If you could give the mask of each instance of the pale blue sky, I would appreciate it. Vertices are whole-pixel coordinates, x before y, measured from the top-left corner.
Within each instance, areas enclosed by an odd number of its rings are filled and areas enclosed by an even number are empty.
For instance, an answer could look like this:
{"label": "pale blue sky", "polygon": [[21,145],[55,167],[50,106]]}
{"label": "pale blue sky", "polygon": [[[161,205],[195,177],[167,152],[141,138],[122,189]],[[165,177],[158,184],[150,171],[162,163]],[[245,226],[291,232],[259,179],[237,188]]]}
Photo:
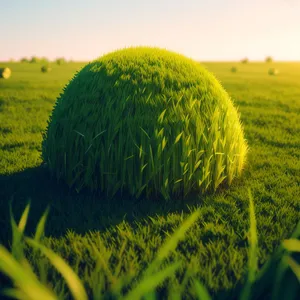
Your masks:
{"label": "pale blue sky", "polygon": [[0,0],[1,24],[0,37],[1,41],[0,54],[0,61],[34,55],[47,57],[51,59],[62,56],[68,59],[89,61],[111,51],[125,47],[143,45],[160,47],[175,51],[200,61],[206,61],[239,60],[245,56],[252,60],[262,60],[269,54],[277,60],[300,60],[300,0],[153,0],[149,1],[139,0]]}

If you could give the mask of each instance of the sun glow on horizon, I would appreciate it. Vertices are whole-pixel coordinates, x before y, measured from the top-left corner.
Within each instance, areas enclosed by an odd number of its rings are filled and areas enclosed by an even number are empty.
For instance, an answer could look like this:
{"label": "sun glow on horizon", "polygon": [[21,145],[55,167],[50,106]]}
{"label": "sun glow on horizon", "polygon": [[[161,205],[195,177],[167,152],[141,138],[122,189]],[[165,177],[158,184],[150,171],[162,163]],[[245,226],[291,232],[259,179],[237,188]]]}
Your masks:
{"label": "sun glow on horizon", "polygon": [[252,61],[263,61],[268,54],[278,61],[300,61],[300,1],[288,0],[255,0],[251,1],[219,0],[213,0],[208,3],[202,1],[192,0],[180,1],[162,0],[145,1],[129,0],[125,2],[120,0],[113,0],[109,2],[90,0],[88,5],[84,2],[67,0],[63,2],[56,0],[41,3],[33,0],[23,1],[18,0],[1,5],[4,18],[5,29],[1,34],[5,44],[0,53],[0,61],[6,61],[12,58],[18,60],[23,57],[30,57],[34,56],[43,57],[53,60],[57,57],[63,57],[77,61],[91,61],[109,52],[131,46],[154,46],[177,52],[199,61],[238,61],[245,57]]}

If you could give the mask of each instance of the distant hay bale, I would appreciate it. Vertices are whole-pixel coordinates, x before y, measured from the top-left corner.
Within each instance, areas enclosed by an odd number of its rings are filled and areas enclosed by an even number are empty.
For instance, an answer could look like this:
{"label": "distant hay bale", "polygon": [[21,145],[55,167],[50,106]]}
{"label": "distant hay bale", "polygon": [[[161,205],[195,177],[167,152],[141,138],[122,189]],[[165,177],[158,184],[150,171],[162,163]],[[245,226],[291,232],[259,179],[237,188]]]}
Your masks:
{"label": "distant hay bale", "polygon": [[269,75],[271,75],[275,76],[279,74],[279,70],[274,68],[270,68],[268,72]]}
{"label": "distant hay bale", "polygon": [[36,57],[37,56],[32,56],[31,61],[30,59],[30,63],[37,63],[41,61],[40,58]]}
{"label": "distant hay bale", "polygon": [[237,72],[237,68],[236,67],[232,67],[231,70],[232,73],[236,73]]}
{"label": "distant hay bale", "polygon": [[11,76],[11,70],[8,68],[0,68],[0,78],[7,79]]}
{"label": "distant hay bale", "polygon": [[265,62],[269,63],[273,62],[273,58],[271,56],[267,56],[265,60]]}
{"label": "distant hay bale", "polygon": [[20,62],[24,63],[28,63],[29,61],[29,59],[25,57],[23,58],[22,59],[21,57]]}
{"label": "distant hay bale", "polygon": [[66,61],[63,57],[61,58],[57,58],[56,61],[57,65],[61,65],[66,63]]}
{"label": "distant hay bale", "polygon": [[49,65],[45,65],[41,67],[41,72],[46,73],[51,71],[51,67]]}

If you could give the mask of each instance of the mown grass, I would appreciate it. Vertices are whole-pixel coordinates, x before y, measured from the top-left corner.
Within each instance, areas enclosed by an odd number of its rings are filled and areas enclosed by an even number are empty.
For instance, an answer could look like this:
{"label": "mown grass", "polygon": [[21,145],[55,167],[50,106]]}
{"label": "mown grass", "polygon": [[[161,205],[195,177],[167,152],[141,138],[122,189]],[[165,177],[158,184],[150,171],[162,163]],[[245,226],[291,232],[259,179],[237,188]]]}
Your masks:
{"label": "mown grass", "polygon": [[[205,63],[206,67],[216,75],[233,99],[240,112],[250,150],[246,169],[242,178],[234,182],[232,186],[201,198],[194,194],[184,201],[162,201],[158,199],[137,202],[125,196],[121,199],[117,196],[108,203],[103,195],[93,196],[84,192],[76,194],[50,178],[40,159],[42,132],[59,92],[76,71],[85,64],[76,63],[59,66],[53,65],[51,73],[41,74],[39,65],[7,63],[12,72],[11,78],[0,83],[0,242],[6,246],[10,246],[11,234],[9,209],[8,202],[13,199],[13,210],[16,220],[20,218],[28,199],[31,199],[31,214],[26,229],[27,236],[33,234],[37,222],[47,206],[51,207],[46,226],[46,237],[43,242],[60,255],[75,269],[86,288],[89,295],[93,295],[92,286],[96,279],[101,282],[97,292],[106,290],[109,297],[109,290],[126,272],[138,278],[156,255],[166,237],[176,229],[191,211],[199,209],[199,217],[195,225],[186,233],[184,241],[180,242],[166,263],[181,259],[182,263],[175,276],[171,276],[158,290],[161,297],[165,296],[167,287],[171,286],[174,291],[180,290],[187,274],[198,278],[214,297],[232,297],[240,292],[239,284],[245,282],[248,257],[248,244],[247,237],[249,225],[248,188],[252,190],[255,208],[258,237],[257,262],[259,268],[271,257],[283,239],[290,237],[300,217],[300,158],[300,63],[272,63],[272,67],[281,70],[278,76],[268,76],[269,64],[261,63],[238,64],[238,73],[229,72],[233,63]],[[24,250],[36,269],[42,266],[49,271],[48,278],[56,289],[67,291],[63,280],[46,259],[36,254],[29,247]],[[96,253],[92,246],[93,241],[104,258],[98,267],[102,276],[96,278],[91,275],[96,263]],[[274,274],[271,270],[258,287],[267,295],[271,293],[269,283],[275,280]],[[1,277],[5,285],[10,282]]]}

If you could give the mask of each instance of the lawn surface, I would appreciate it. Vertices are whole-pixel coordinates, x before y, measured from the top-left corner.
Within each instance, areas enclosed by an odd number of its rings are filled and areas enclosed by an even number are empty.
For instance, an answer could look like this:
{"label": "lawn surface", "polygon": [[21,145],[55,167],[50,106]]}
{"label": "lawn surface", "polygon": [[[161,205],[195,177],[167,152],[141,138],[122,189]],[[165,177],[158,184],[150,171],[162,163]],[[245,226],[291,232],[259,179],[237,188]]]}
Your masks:
{"label": "lawn surface", "polygon": [[[45,243],[67,260],[74,269],[77,263],[79,276],[91,294],[90,283],[94,280],[89,274],[95,266],[95,258],[90,243],[95,242],[112,272],[121,275],[123,271],[130,271],[137,276],[153,258],[164,241],[196,207],[200,207],[201,215],[196,225],[189,230],[184,241],[179,244],[171,259],[181,258],[185,263],[179,273],[170,281],[175,287],[186,270],[197,275],[213,294],[231,289],[242,279],[247,267],[248,251],[247,233],[249,226],[249,210],[248,187],[252,190],[257,221],[260,266],[264,263],[276,249],[282,240],[289,237],[296,226],[300,215],[300,63],[252,63],[246,64],[234,63],[204,63],[208,70],[214,73],[231,96],[240,113],[250,150],[244,174],[227,190],[219,190],[216,194],[203,197],[193,195],[184,201],[176,200],[166,203],[158,201],[136,201],[126,197],[121,198],[117,196],[109,204],[103,196],[98,197],[86,194],[77,194],[51,178],[41,163],[41,150],[42,132],[45,128],[56,98],[70,79],[86,63],[73,63],[60,66],[54,65],[50,73],[41,73],[39,64],[5,63],[12,71],[12,76],[7,80],[0,80],[0,243],[8,246],[11,239],[8,202],[12,199],[14,217],[18,220],[29,199],[31,200],[31,209],[26,230],[27,235],[31,235],[39,219],[49,204],[50,210],[46,225],[46,236]],[[269,67],[277,67],[280,71],[279,76],[268,76]],[[58,286],[61,278],[53,271],[51,281]],[[103,276],[101,289],[110,281],[109,276]],[[231,73],[230,68],[236,64],[238,73]],[[40,262],[37,258],[31,258],[35,265]],[[116,271],[118,265],[123,267]]]}

